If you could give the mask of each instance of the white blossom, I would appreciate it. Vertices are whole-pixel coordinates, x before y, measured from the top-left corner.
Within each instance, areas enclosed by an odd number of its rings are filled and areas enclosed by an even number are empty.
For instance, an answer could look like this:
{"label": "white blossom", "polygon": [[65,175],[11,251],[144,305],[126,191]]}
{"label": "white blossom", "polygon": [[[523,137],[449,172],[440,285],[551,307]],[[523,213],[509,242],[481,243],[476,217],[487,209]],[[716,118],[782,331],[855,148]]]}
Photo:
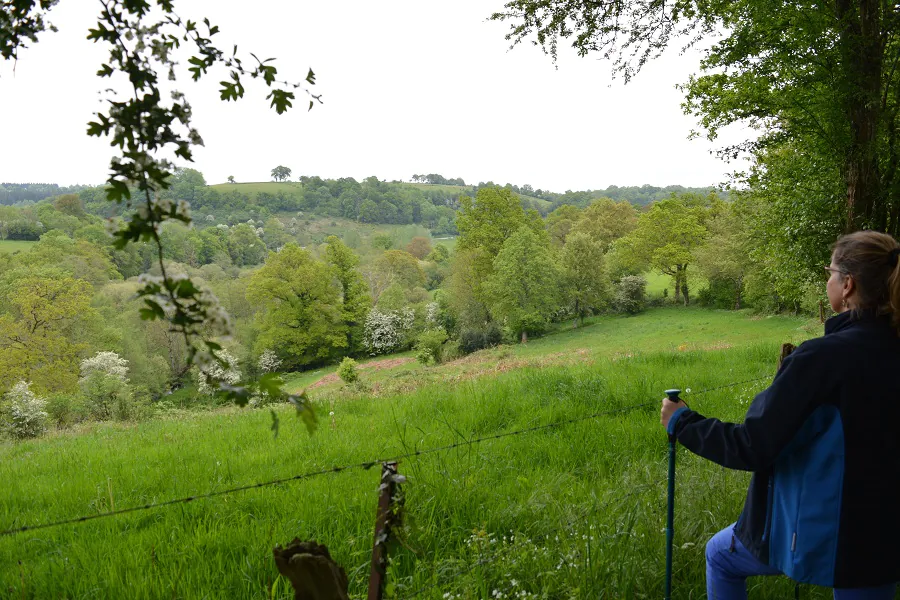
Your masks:
{"label": "white blossom", "polygon": [[20,438],[36,437],[42,434],[46,429],[47,414],[44,410],[46,403],[42,398],[36,396],[29,388],[30,384],[24,381],[20,381],[4,396],[10,405],[8,426],[13,435]]}
{"label": "white blossom", "polygon": [[200,393],[210,395],[216,391],[207,378],[214,381],[211,383],[219,382],[228,385],[234,385],[239,382],[241,378],[241,374],[237,366],[237,359],[227,351],[223,350],[218,352],[218,356],[229,366],[226,370],[218,361],[213,361],[206,364],[202,372],[197,373],[198,389]]}
{"label": "white blossom", "polygon": [[260,370],[267,373],[276,372],[281,366],[282,362],[275,353],[275,352],[270,349],[266,349],[260,356],[257,363]]}
{"label": "white blossom", "polygon": [[83,360],[80,365],[80,376],[82,380],[87,378],[94,373],[100,373],[117,378],[123,381],[127,381],[128,367],[128,361],[114,352],[106,351],[108,352],[98,352],[95,356]]}
{"label": "white blossom", "polygon": [[407,307],[398,311],[384,311],[374,308],[369,312],[364,325],[364,345],[373,354],[384,354],[396,350],[403,343],[405,335],[412,327],[415,315],[412,309]]}

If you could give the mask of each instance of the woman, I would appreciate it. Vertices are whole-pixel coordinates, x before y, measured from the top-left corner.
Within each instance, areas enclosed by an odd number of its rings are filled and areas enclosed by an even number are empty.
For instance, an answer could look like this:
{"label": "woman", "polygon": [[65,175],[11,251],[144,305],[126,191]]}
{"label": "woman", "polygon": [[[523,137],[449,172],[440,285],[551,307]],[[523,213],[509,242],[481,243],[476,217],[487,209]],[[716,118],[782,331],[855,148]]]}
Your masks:
{"label": "woman", "polygon": [[682,403],[663,401],[661,422],[688,450],[726,467],[754,472],[742,514],[736,523],[713,536],[706,548],[708,596],[714,600],[746,599],[746,576],[784,574],[797,581],[835,588],[834,597],[841,600],[885,600],[893,598],[895,584],[900,578],[900,324],[900,245],[889,235],[866,231],[843,236],[835,245],[828,271],[827,296],[836,315],[826,322],[824,337],[807,341],[786,358],[770,387],[755,397],[741,425],[702,416]]}

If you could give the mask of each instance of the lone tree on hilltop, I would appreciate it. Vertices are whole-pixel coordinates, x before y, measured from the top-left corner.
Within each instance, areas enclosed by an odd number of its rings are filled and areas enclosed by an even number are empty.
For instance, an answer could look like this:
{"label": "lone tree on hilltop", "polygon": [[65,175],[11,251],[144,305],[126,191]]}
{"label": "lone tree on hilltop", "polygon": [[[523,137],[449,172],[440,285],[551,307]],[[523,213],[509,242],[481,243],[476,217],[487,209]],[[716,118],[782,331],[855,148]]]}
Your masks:
{"label": "lone tree on hilltop", "polygon": [[272,178],[276,181],[284,181],[290,179],[291,173],[291,169],[287,167],[280,165],[271,170],[271,174]]}
{"label": "lone tree on hilltop", "polygon": [[227,181],[229,184],[233,184],[235,183],[235,179],[234,176],[230,175],[229,177],[228,175]]}

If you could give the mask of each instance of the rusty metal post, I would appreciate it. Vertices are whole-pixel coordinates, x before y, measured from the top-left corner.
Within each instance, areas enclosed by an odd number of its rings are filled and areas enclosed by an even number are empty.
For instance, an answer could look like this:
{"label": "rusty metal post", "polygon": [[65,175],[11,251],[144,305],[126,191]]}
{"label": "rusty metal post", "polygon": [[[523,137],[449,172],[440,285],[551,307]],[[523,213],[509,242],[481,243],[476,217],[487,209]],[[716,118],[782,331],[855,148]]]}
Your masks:
{"label": "rusty metal post", "polygon": [[368,591],[368,600],[382,600],[385,583],[388,552],[387,546],[393,517],[393,509],[392,502],[396,489],[396,484],[403,479],[397,475],[397,462],[382,463],[382,473],[379,488],[379,496]]}

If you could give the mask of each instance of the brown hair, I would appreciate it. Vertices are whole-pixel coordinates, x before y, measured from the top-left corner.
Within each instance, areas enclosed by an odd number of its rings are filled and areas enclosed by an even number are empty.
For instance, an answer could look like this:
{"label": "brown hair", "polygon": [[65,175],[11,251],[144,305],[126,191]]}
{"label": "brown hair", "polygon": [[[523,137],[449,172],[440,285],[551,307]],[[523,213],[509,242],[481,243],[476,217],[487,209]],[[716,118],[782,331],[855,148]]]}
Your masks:
{"label": "brown hair", "polygon": [[854,278],[859,310],[874,310],[879,314],[890,314],[895,328],[900,332],[900,253],[900,244],[890,235],[873,231],[860,231],[840,237],[835,244],[833,250],[833,260],[838,267]]}

